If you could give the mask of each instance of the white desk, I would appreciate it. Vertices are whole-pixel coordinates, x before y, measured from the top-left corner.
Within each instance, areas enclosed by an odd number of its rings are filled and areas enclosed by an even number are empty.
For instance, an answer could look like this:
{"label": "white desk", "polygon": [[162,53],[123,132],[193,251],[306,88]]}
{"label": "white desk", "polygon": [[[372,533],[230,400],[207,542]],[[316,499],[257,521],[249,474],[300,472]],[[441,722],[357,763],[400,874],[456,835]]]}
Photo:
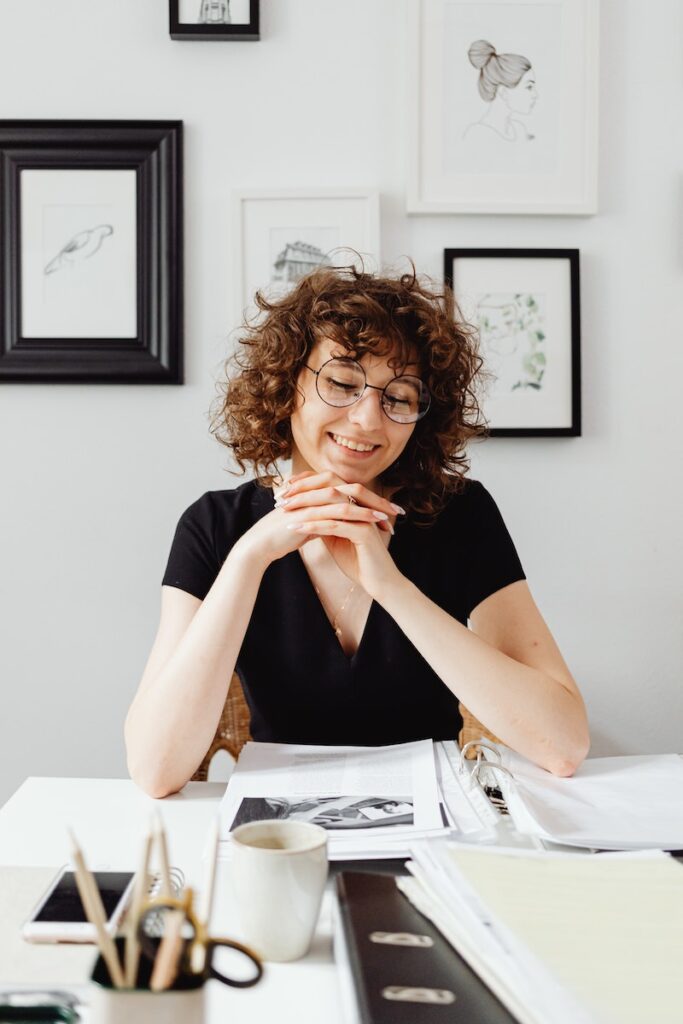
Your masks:
{"label": "white desk", "polygon": [[[181,793],[161,801],[151,800],[128,780],[29,778],[0,811],[0,866],[60,866],[70,860],[66,826],[72,826],[92,869],[136,869],[142,839],[153,809],[161,812],[169,837],[171,863],[183,869],[188,885],[201,885],[203,874],[202,854],[207,831],[225,788],[225,783],[189,783]],[[208,986],[208,1022],[245,1019],[254,1024],[320,1024],[343,1024],[340,992],[332,956],[331,921],[332,894],[327,892],[312,949],[305,959],[291,964],[267,964],[264,978],[254,989],[242,990],[230,989],[213,980]],[[226,869],[221,865],[218,874],[212,928],[217,933],[239,938],[239,925],[231,909],[231,894]]]}

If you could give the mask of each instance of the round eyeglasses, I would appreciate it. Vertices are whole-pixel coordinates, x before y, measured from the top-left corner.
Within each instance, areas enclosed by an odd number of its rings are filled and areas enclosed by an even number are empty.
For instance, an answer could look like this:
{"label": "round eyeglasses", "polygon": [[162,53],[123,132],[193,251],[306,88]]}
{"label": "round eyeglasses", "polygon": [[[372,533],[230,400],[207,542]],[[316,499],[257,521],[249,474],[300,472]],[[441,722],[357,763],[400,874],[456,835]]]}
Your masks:
{"label": "round eyeglasses", "polygon": [[361,399],[367,388],[379,391],[381,395],[381,406],[388,418],[397,423],[410,424],[420,420],[429,410],[431,399],[428,389],[420,378],[410,375],[396,376],[382,388],[368,384],[363,366],[353,358],[335,357],[326,361],[317,371],[304,364],[316,377],[316,389],[319,396],[326,404],[335,407],[345,407],[353,405]]}

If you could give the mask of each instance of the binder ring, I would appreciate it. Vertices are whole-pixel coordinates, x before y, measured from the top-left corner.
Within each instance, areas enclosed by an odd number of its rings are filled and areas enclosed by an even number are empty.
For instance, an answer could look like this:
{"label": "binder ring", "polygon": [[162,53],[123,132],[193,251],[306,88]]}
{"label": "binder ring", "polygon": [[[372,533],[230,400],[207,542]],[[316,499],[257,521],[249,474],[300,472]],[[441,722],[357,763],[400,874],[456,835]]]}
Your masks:
{"label": "binder ring", "polygon": [[485,761],[478,760],[470,773],[470,779],[479,782],[479,769],[482,767],[495,771],[499,771],[505,774],[509,778],[514,781],[514,777],[511,771],[503,765]]}
{"label": "binder ring", "polygon": [[469,749],[477,747],[481,749],[483,747],[485,748],[495,755],[498,764],[502,764],[502,756],[499,750],[489,742],[483,738],[479,740],[472,740],[466,743],[461,750],[461,756],[464,758]]}

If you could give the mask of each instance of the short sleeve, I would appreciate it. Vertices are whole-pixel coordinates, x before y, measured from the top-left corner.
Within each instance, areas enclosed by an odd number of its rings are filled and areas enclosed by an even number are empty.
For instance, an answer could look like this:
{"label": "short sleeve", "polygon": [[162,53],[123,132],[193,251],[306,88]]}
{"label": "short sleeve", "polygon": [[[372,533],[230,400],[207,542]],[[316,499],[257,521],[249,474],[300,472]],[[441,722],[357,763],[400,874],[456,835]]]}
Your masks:
{"label": "short sleeve", "polygon": [[216,579],[221,566],[221,561],[218,556],[215,541],[215,525],[216,513],[212,500],[211,493],[207,493],[190,506],[181,516],[176,529],[162,583],[185,591],[203,600]]}
{"label": "short sleeve", "polygon": [[466,523],[461,524],[465,531],[467,555],[467,567],[466,604],[468,617],[479,603],[497,591],[510,584],[526,578],[516,548],[496,503],[488,491],[478,481],[470,481],[465,494],[467,505]]}

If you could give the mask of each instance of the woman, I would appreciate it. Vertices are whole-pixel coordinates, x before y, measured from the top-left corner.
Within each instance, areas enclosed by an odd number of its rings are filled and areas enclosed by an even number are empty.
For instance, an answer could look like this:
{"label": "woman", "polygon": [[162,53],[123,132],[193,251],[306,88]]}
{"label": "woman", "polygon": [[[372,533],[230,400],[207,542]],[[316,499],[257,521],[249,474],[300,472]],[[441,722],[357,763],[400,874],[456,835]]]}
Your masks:
{"label": "woman", "polygon": [[[180,790],[192,775],[212,741],[235,665],[244,684],[254,739],[303,743],[371,745],[456,736],[460,727],[458,699],[507,744],[556,774],[571,775],[588,750],[586,714],[579,692],[529,592],[516,551],[492,498],[478,482],[466,480],[466,441],[482,431],[473,383],[481,364],[471,332],[456,320],[452,294],[430,291],[414,274],[395,279],[324,267],[307,276],[286,297],[270,302],[258,296],[262,316],[242,337],[237,372],[228,383],[213,429],[242,469],[251,464],[261,481],[203,495],[179,521],[163,583],[160,627],[125,728],[131,776],[154,797]],[[277,478],[278,461],[292,458],[292,472],[283,482]]]}
{"label": "woman", "polygon": [[498,54],[493,46],[485,40],[478,40],[471,44],[468,53],[469,62],[479,71],[478,82],[479,95],[487,104],[486,111],[479,120],[469,125],[462,138],[470,138],[482,129],[508,142],[529,141],[534,138],[520,118],[530,116],[538,97],[534,72],[530,62],[526,57],[516,54]]}

